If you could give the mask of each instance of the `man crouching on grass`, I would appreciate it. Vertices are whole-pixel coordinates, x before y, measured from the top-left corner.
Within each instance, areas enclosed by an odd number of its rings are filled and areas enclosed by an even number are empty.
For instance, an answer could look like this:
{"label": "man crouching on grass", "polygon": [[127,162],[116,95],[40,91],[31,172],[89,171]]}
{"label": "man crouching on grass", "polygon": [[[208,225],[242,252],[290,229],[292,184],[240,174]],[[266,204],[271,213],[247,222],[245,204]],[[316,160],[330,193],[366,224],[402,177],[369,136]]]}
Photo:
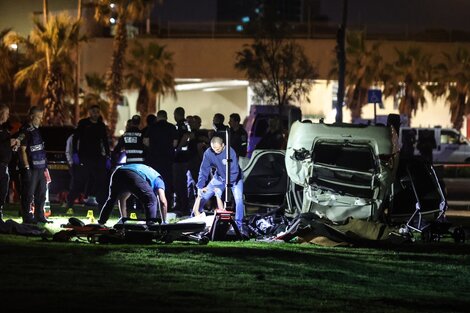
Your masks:
{"label": "man crouching on grass", "polygon": [[[226,176],[225,169],[227,163],[225,149],[229,149],[231,161],[230,166],[230,180],[231,188],[235,204],[235,222],[242,233],[243,231],[244,206],[243,199],[243,186],[242,173],[238,163],[238,159],[233,148],[225,146],[222,138],[216,136],[212,138],[210,143],[211,147],[204,152],[203,159],[201,165],[197,184],[198,192],[198,198],[196,202],[199,202],[199,208],[193,208],[193,212],[198,215],[197,210],[202,211],[206,202],[214,195],[220,200],[225,189],[226,181]],[[213,166],[216,170],[207,186],[205,184],[211,172]],[[221,201],[218,200],[219,206]]]}
{"label": "man crouching on grass", "polygon": [[[149,166],[142,164],[127,164],[116,168],[111,177],[108,198],[101,210],[98,223],[104,225],[109,218],[115,203],[127,194],[131,193],[140,201],[145,210],[147,224],[151,224],[155,222],[157,218],[157,212],[158,202],[160,199],[161,205],[162,224],[166,221],[167,207],[167,200],[165,196],[165,185],[161,175]],[[127,212],[121,212],[121,217],[127,217]]]}

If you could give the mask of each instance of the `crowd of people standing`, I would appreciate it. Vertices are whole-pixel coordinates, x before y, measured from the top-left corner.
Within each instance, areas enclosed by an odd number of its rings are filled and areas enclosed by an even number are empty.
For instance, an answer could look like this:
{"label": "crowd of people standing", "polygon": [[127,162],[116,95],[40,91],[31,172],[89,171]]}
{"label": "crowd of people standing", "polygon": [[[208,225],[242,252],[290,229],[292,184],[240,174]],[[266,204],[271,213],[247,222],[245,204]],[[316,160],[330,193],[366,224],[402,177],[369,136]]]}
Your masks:
{"label": "crowd of people standing", "polygon": [[[71,182],[66,201],[67,208],[72,209],[79,198],[85,196],[92,200],[96,206],[103,208],[109,199],[115,170],[125,164],[142,164],[147,167],[131,166],[126,170],[137,172],[124,175],[119,173],[119,177],[158,177],[151,185],[155,187],[155,194],[164,192],[165,208],[181,216],[191,215],[195,211],[202,211],[204,207],[212,204],[208,195],[220,198],[225,186],[225,172],[221,173],[224,166],[226,132],[230,137],[230,148],[232,167],[231,186],[237,186],[233,191],[238,220],[242,217],[243,203],[242,174],[238,164],[238,157],[246,157],[248,136],[241,123],[241,116],[236,113],[230,114],[227,126],[223,114],[219,113],[214,114],[212,122],[213,126],[210,130],[201,129],[202,121],[199,115],[186,116],[185,111],[182,107],[175,108],[173,112],[175,124],[168,122],[168,113],[164,110],[148,115],[143,124],[139,115],[134,116],[127,123],[125,132],[118,140],[114,147],[98,106],[94,105],[88,109],[88,116],[80,120],[73,133],[67,141],[67,158],[70,166]],[[16,134],[12,135],[6,127],[10,109],[5,105],[0,105],[0,122],[3,126],[0,130],[0,218],[8,191],[9,181],[8,169],[14,150],[18,149],[20,181],[21,215],[24,223],[48,223],[43,210],[49,176],[43,138],[39,129],[42,122],[43,110],[35,106],[30,109],[27,120]],[[129,202],[135,207],[142,202],[129,190],[117,197],[122,214],[126,214]],[[196,201],[202,206],[194,210],[193,205]]]}

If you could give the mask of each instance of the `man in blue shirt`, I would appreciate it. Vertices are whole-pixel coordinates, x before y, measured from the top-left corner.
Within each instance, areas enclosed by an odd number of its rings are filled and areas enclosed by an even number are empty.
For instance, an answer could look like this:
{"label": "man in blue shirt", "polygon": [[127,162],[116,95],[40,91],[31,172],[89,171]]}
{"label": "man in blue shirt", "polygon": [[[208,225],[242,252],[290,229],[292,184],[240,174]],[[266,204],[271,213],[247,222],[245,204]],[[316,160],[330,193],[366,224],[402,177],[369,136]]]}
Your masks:
{"label": "man in blue shirt", "polygon": [[[201,199],[199,209],[200,212],[207,201],[216,193],[219,195],[225,190],[226,180],[226,173],[225,168],[227,163],[226,156],[226,147],[222,138],[216,136],[212,138],[210,143],[211,147],[207,149],[204,153],[199,173],[198,181],[197,183],[198,195]],[[231,163],[230,166],[230,181],[232,193],[235,201],[235,207],[236,211],[235,216],[235,221],[240,230],[242,228],[242,223],[244,215],[243,192],[243,186],[242,173],[238,164],[238,160],[235,152],[233,148],[229,147]],[[211,172],[211,167],[215,167],[215,171],[212,178],[206,187],[205,185]]]}
{"label": "man in blue shirt", "polygon": [[[161,203],[162,222],[166,222],[167,204],[167,200],[165,196],[165,185],[160,174],[150,167],[143,164],[127,164],[116,168],[111,177],[111,181],[110,185],[108,198],[101,210],[98,223],[104,225],[109,218],[116,201],[124,194],[128,193],[132,193],[136,198],[140,200],[145,210],[147,223],[148,224],[155,222],[157,215],[158,199]],[[126,213],[121,212],[122,217],[126,217]]]}

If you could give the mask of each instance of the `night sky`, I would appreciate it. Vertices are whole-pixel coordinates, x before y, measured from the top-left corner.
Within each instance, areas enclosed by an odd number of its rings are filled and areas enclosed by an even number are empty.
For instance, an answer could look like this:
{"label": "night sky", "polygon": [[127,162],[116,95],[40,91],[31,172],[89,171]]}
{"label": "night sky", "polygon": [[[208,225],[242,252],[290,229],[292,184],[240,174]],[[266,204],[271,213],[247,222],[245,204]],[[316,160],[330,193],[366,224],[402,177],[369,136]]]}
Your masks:
{"label": "night sky", "polygon": [[[388,1],[382,0],[349,0],[349,11],[348,22],[353,25],[366,24],[370,26],[378,25],[387,26],[409,26],[414,28],[418,28],[439,29],[437,28],[451,29],[470,30],[470,0],[392,0]],[[321,11],[333,21],[339,22],[341,17],[342,0],[321,0]]]}
{"label": "night sky", "polygon": [[[360,25],[388,27],[390,28],[407,26],[415,29],[424,28],[431,29],[442,28],[447,30],[451,29],[470,30],[470,0],[353,0],[349,0],[349,16],[348,22],[352,25]],[[209,21],[217,19],[217,5],[223,5],[225,0],[172,0],[164,2],[154,14],[160,21],[180,22]],[[333,23],[340,23],[343,0],[302,0],[306,3],[311,2],[312,6],[320,9],[316,18],[326,19]],[[236,0],[229,0],[241,3],[248,1]]]}

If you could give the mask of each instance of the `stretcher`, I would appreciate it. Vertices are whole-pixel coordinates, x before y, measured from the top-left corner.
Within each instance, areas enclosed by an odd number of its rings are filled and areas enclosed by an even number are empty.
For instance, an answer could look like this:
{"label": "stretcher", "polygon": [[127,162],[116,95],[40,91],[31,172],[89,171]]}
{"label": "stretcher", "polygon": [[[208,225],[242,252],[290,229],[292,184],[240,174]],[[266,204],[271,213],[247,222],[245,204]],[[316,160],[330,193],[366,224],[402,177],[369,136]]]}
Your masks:
{"label": "stretcher", "polygon": [[175,241],[191,241],[200,244],[208,244],[209,238],[203,235],[206,226],[204,222],[180,223],[166,224],[152,223],[148,224],[144,219],[130,219],[124,218],[120,219],[118,223],[111,228],[98,224],[86,224],[72,216],[66,224],[60,226],[64,229],[53,235],[53,241],[66,242],[74,238],[92,243],[133,243],[137,244],[164,243],[171,243]]}

